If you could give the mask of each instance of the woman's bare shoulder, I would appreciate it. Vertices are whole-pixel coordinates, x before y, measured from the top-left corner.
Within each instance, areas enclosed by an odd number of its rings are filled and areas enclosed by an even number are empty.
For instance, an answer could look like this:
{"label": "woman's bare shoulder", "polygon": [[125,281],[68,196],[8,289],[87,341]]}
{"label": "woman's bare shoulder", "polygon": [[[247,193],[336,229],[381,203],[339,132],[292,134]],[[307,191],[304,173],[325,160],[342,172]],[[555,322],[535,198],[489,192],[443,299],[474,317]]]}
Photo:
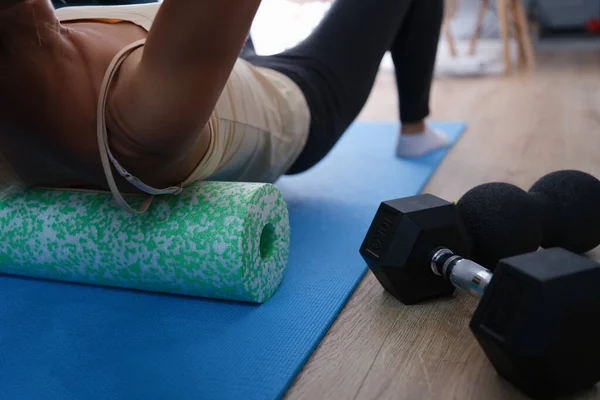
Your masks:
{"label": "woman's bare shoulder", "polygon": [[58,40],[50,39],[36,46],[19,43],[16,52],[9,49],[0,55],[3,67],[0,76],[0,142],[5,157],[20,178],[30,185],[88,185],[96,187],[104,181],[98,153],[96,134],[96,113],[99,89],[107,67],[116,53],[131,40],[139,38],[144,33],[134,28],[116,24],[73,23],[66,25]]}

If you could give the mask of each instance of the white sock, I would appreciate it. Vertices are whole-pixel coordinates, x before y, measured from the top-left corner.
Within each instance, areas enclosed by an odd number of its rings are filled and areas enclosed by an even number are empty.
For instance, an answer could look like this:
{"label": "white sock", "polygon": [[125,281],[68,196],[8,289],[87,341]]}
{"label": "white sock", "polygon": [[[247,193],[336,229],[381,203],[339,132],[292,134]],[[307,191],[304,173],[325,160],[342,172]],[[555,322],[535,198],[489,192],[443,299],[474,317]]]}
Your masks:
{"label": "white sock", "polygon": [[446,146],[450,144],[450,139],[445,132],[439,131],[427,126],[424,132],[413,134],[400,134],[397,144],[396,151],[396,156],[408,158],[421,156],[430,152]]}

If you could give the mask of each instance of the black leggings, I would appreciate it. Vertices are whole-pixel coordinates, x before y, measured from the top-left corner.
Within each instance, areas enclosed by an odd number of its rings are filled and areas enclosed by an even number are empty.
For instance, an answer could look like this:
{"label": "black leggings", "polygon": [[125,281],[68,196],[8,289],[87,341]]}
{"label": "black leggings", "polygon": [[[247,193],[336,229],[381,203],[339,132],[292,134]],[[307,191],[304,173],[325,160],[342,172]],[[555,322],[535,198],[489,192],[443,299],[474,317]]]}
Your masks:
{"label": "black leggings", "polygon": [[270,68],[285,74],[297,84],[305,95],[311,113],[310,134],[304,150],[287,174],[296,174],[311,168],[327,154],[364,107],[372,89],[383,56],[389,49],[394,63],[400,105],[399,116],[403,123],[422,121],[429,113],[429,95],[443,16],[444,0],[336,0],[322,21],[309,37],[294,47],[275,55],[262,56],[255,54],[251,39],[242,51],[241,57],[254,65]]}

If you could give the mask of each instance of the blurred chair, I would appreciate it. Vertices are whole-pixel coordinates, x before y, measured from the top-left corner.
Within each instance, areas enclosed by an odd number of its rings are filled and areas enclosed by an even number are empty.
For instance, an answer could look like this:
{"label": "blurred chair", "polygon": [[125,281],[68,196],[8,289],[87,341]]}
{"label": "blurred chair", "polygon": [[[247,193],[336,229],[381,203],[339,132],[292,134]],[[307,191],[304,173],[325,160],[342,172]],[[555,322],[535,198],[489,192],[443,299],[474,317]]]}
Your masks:
{"label": "blurred chair", "polygon": [[454,17],[457,9],[457,0],[445,0],[445,5],[444,18],[442,26],[442,31],[448,43],[449,52],[452,57],[457,57],[457,52],[454,37],[451,30],[449,26],[450,23]]}
{"label": "blurred chair", "polygon": [[[524,67],[531,71],[535,70],[535,60],[525,8],[521,0],[495,0],[495,5],[503,48],[503,53],[505,72],[510,73],[512,66],[512,59],[510,53],[510,41],[511,21],[512,23],[512,32],[518,46],[518,63],[519,67]],[[475,55],[478,40],[481,34],[482,27],[485,16],[491,7],[490,0],[479,0],[481,1],[477,20],[474,33],[471,39],[469,53],[471,55]]]}

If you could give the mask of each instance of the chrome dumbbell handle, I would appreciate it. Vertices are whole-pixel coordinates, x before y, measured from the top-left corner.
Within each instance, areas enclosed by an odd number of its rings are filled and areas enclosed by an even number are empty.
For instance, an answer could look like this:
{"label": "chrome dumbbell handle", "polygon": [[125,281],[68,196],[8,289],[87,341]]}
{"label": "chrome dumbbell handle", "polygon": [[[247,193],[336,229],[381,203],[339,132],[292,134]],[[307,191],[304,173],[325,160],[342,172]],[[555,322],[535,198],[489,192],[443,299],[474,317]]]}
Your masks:
{"label": "chrome dumbbell handle", "polygon": [[493,276],[489,270],[474,262],[454,254],[449,249],[441,248],[434,251],[431,257],[431,269],[436,274],[444,277],[452,283],[456,287],[460,289],[465,290],[475,297],[482,297]]}

